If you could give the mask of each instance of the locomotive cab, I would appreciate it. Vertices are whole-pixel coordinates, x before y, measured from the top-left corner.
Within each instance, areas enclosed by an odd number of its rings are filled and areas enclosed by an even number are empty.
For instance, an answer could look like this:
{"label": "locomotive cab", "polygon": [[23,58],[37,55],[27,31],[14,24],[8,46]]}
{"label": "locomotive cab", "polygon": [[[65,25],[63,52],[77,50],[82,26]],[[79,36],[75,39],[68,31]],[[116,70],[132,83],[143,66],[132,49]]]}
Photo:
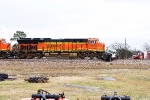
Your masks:
{"label": "locomotive cab", "polygon": [[105,44],[101,43],[100,43],[98,38],[88,38],[87,47],[87,52],[88,50],[87,56],[91,59],[95,58],[100,59],[101,59],[102,55],[105,51]]}
{"label": "locomotive cab", "polygon": [[95,51],[96,49],[96,45],[98,40],[95,38],[89,38],[88,41],[88,47],[89,51]]}
{"label": "locomotive cab", "polygon": [[88,41],[88,49],[94,51],[102,51],[103,50],[104,52],[105,48],[105,45],[102,43],[100,43],[98,38],[89,38]]}

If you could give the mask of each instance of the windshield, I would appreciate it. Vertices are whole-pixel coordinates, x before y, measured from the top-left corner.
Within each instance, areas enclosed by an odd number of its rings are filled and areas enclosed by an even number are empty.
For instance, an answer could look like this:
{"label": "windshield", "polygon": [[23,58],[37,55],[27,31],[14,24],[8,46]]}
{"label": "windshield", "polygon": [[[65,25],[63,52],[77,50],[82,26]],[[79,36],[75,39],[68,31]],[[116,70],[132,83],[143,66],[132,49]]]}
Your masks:
{"label": "windshield", "polygon": [[2,43],[6,44],[6,42],[3,38]]}
{"label": "windshield", "polygon": [[111,50],[106,50],[107,53],[109,53],[113,54],[114,52]]}

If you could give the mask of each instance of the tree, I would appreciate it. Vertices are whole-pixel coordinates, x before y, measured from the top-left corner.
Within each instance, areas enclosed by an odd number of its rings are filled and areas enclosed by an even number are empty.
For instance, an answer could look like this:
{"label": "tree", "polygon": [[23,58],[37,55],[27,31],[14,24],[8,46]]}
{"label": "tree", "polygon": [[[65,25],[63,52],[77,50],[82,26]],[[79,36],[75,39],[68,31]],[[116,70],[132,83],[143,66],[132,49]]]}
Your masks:
{"label": "tree", "polygon": [[[26,33],[25,33],[22,31],[16,31],[16,33],[14,33],[13,38],[10,38],[10,41],[17,41],[17,39],[21,38],[25,38],[27,36]],[[16,48],[18,44],[16,42],[12,47]]]}
{"label": "tree", "polygon": [[133,55],[137,55],[139,52],[143,52],[139,50],[133,50],[131,51]]}
{"label": "tree", "polygon": [[116,52],[119,58],[124,59],[125,58],[129,58],[133,55],[131,51],[129,50],[130,46],[127,44],[120,43],[114,42],[116,43],[112,43],[109,47],[112,49],[116,50]]}
{"label": "tree", "polygon": [[144,51],[150,51],[150,45],[148,43],[144,43],[143,48]]}
{"label": "tree", "polygon": [[131,48],[130,47],[127,43],[126,45],[122,43],[120,43],[114,42],[116,43],[112,43],[109,47],[115,50],[125,48],[123,49],[127,48]]}
{"label": "tree", "polygon": [[15,32],[13,38],[10,39],[10,41],[15,41],[20,38],[25,38],[26,37],[26,33],[25,33],[22,31],[16,31],[16,34]]}
{"label": "tree", "polygon": [[131,58],[133,54],[131,50],[123,48],[119,49],[116,50],[116,51],[120,59],[121,58],[122,59],[127,58]]}

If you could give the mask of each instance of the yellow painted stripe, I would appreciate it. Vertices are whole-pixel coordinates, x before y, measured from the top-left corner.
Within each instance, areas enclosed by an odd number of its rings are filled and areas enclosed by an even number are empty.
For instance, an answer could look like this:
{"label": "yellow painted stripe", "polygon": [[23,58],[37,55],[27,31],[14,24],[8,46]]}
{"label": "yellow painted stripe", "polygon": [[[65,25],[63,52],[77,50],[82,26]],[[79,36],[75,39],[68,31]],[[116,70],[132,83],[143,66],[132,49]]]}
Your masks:
{"label": "yellow painted stripe", "polygon": [[1,50],[9,50],[7,49],[0,49]]}
{"label": "yellow painted stripe", "polygon": [[[66,44],[70,43],[75,44],[86,44],[88,42],[57,42],[58,45],[58,43],[62,44]],[[56,44],[56,42],[37,42],[40,44]]]}
{"label": "yellow painted stripe", "polygon": [[61,42],[57,42],[57,44],[64,44]]}
{"label": "yellow painted stripe", "polygon": [[97,51],[97,49],[87,49],[90,51]]}
{"label": "yellow painted stripe", "polygon": [[39,50],[44,50],[42,49],[36,49]]}

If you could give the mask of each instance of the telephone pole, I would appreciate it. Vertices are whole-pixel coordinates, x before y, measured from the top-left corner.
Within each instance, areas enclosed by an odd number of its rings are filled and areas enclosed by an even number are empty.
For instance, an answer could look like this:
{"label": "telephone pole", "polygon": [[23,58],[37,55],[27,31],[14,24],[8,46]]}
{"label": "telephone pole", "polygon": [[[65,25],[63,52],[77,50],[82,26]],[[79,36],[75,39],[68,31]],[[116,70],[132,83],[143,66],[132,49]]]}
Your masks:
{"label": "telephone pole", "polygon": [[126,37],[125,39],[125,50],[126,48]]}
{"label": "telephone pole", "polygon": [[127,53],[126,42],[126,37],[125,40],[125,56],[127,60]]}
{"label": "telephone pole", "polygon": [[0,36],[2,34],[1,31],[1,27],[0,30]]}

